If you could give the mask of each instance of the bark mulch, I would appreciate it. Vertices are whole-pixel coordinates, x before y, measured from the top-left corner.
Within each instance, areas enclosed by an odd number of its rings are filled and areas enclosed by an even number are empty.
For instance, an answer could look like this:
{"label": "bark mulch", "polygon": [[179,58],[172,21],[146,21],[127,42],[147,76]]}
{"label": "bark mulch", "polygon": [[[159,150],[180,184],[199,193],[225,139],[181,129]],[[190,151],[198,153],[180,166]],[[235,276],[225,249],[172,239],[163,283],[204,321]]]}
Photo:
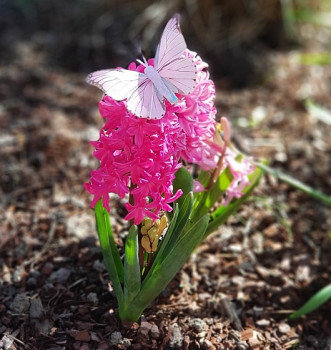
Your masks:
{"label": "bark mulch", "polygon": [[[45,64],[43,53],[31,44],[20,44],[16,48],[16,55],[9,65],[0,65],[0,349],[86,350],[100,349],[331,349],[331,331],[330,302],[303,318],[289,321],[289,314],[301,306],[311,295],[330,282],[331,215],[329,208],[269,176],[265,177],[248,203],[222,227],[202,244],[182,270],[145,313],[138,323],[121,323],[117,316],[116,302],[104,267],[96,233],[93,213],[89,208],[90,198],[81,185],[89,179],[89,172],[97,167],[88,140],[98,139],[98,128],[103,124],[97,110],[97,102],[101,95],[97,90],[85,85],[83,75],[54,70]],[[331,125],[315,118],[305,110],[304,99],[308,96],[331,110],[331,66],[302,66],[293,52],[266,52],[264,59],[270,62],[270,73],[262,86],[236,91],[219,90],[216,100],[220,115],[228,115],[234,126],[235,141],[239,147],[253,156],[268,158],[270,164],[327,193],[331,194]],[[112,202],[114,232],[119,246],[123,245],[127,227],[123,219],[124,210],[121,202],[113,197]]]}

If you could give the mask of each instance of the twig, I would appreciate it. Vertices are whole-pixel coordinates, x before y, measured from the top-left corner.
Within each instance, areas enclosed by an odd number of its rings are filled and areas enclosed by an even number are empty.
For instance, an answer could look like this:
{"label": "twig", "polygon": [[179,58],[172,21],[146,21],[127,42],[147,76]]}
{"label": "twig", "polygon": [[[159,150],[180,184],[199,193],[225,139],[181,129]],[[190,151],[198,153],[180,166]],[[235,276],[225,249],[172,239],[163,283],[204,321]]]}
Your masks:
{"label": "twig", "polygon": [[52,186],[49,184],[43,184],[41,185],[35,185],[28,187],[20,188],[10,193],[8,197],[9,198],[17,197],[28,194],[28,193],[36,191],[47,188],[51,188]]}
{"label": "twig", "polygon": [[86,280],[88,279],[85,277],[82,278],[76,281],[69,286],[68,285],[68,289],[70,289]]}
{"label": "twig", "polygon": [[24,262],[24,266],[31,265],[31,269],[38,261],[40,261],[42,256],[46,253],[54,237],[56,229],[57,223],[54,217],[53,219],[49,230],[48,237],[48,238],[44,246],[41,251],[36,254],[30,259],[28,261]]}
{"label": "twig", "polygon": [[23,348],[28,348],[28,345],[27,345],[19,339],[13,336],[9,335],[7,337],[11,338],[15,341],[19,343],[25,347]]}
{"label": "twig", "polygon": [[242,331],[243,329],[241,322],[233,307],[231,303],[224,294],[221,294],[220,302],[224,311],[227,315],[229,318],[232,323],[233,321],[234,326],[238,331]]}

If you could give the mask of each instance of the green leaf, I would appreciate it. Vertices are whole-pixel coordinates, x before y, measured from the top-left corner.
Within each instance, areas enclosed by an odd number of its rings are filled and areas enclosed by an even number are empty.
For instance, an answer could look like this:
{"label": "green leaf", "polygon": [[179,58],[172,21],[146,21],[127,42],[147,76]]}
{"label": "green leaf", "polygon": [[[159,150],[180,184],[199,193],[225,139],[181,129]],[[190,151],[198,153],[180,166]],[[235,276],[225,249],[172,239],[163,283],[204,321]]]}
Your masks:
{"label": "green leaf", "polygon": [[[181,237],[175,245],[172,250],[165,258],[160,265],[153,271],[154,279],[158,274],[160,280],[166,280],[170,281],[180,269],[194,250],[201,242],[204,236],[209,220],[209,215],[206,215],[203,217],[186,232],[184,236]],[[190,239],[186,239],[188,235]]]}
{"label": "green leaf", "polygon": [[321,192],[315,189],[314,189],[298,180],[278,170],[271,168],[264,164],[260,163],[255,163],[257,167],[270,174],[276,178],[299,190],[331,207],[331,196],[328,196]]}
{"label": "green leaf", "polygon": [[310,298],[300,309],[295,312],[291,314],[289,318],[292,319],[300,317],[309,313],[313,311],[326,302],[331,298],[331,283],[323,288]]}
{"label": "green leaf", "polygon": [[308,98],[305,102],[305,106],[308,113],[309,113],[311,117],[328,125],[331,125],[331,111],[328,109],[315,103],[315,102]]}
{"label": "green leaf", "polygon": [[125,304],[131,301],[136,295],[139,292],[141,284],[141,277],[138,252],[139,248],[137,226],[133,225],[130,229],[126,240],[125,249],[124,272],[124,302]]}
{"label": "green leaf", "polygon": [[120,256],[115,243],[111,227],[109,214],[108,214],[107,210],[103,208],[102,202],[100,199],[95,206],[95,214],[100,244],[106,267],[113,285],[114,291],[118,300],[119,304],[123,301],[123,292],[121,284],[123,282],[124,272],[123,265],[121,261]]}
{"label": "green leaf", "polygon": [[227,189],[230,185],[233,180],[233,176],[229,167],[227,167],[220,175],[214,185],[211,187],[209,197],[207,201],[207,206],[210,208],[214,205],[216,201],[218,201],[220,197]]}
{"label": "green leaf", "polygon": [[171,237],[174,232],[174,228],[175,228],[178,217],[179,211],[179,207],[177,202],[175,205],[174,213],[169,226],[167,230],[165,235],[159,244],[158,248],[156,252],[153,257],[153,265],[151,269],[149,270],[152,270],[157,261],[161,259],[159,258],[162,256],[168,242],[171,238]]}
{"label": "green leaf", "polygon": [[250,195],[259,182],[264,173],[265,172],[257,167],[256,168],[253,173],[248,176],[250,184],[245,187],[243,191],[244,195],[237,199],[233,199],[226,207],[222,205],[211,214],[212,221],[209,224],[206,232],[206,236],[207,236],[214,231],[228,219],[228,217],[234,213]]}
{"label": "green leaf", "polygon": [[331,65],[331,53],[329,52],[315,52],[313,53],[302,53],[299,55],[300,63],[304,65],[321,65],[319,66],[327,65]]}
{"label": "green leaf", "polygon": [[[199,173],[197,180],[204,188],[208,188],[207,187],[210,181],[211,175],[212,174],[208,171],[200,170]],[[203,192],[198,192],[194,193],[194,207],[196,208],[201,201],[202,201],[204,196],[206,196],[206,191],[201,191]]]}
{"label": "green leaf", "polygon": [[183,192],[183,195],[179,198],[177,199],[176,204],[177,202],[180,208],[183,205],[185,198],[188,193],[193,192],[193,179],[191,175],[188,170],[184,167],[181,167],[175,174],[175,178],[173,182],[174,191],[172,192],[176,193],[180,188]]}
{"label": "green leaf", "polygon": [[197,180],[199,182],[205,187],[207,187],[208,184],[211,176],[210,172],[202,170],[200,170]]}
{"label": "green leaf", "polygon": [[219,199],[226,190],[230,185],[233,179],[233,176],[228,166],[220,175],[212,186],[208,191],[202,192],[202,196],[196,197],[195,206],[191,220],[194,222],[210,211],[213,206]]}
{"label": "green leaf", "polygon": [[157,265],[161,264],[163,260],[169,253],[172,249],[175,244],[180,238],[183,230],[191,213],[193,204],[193,196],[192,192],[185,196],[185,200],[178,212],[178,216],[176,220],[170,230],[170,226],[164,237],[160,250],[157,255],[157,262],[155,258],[155,263],[152,268],[152,269]]}
{"label": "green leaf", "polygon": [[130,321],[137,321],[143,311],[162,291],[174,277],[184,264],[190,255],[202,240],[209,221],[209,216],[206,215],[200,219],[187,233],[190,237],[190,239],[181,238],[176,244],[170,254],[155,268],[150,270],[149,274],[146,277],[142,284],[140,292],[136,296],[127,309],[128,311],[120,311],[120,315],[122,319]]}
{"label": "green leaf", "polygon": [[182,206],[180,208],[178,217],[174,230],[176,233],[177,241],[181,234],[189,219],[192,211],[193,205],[193,194],[191,191],[186,197],[184,202]]}

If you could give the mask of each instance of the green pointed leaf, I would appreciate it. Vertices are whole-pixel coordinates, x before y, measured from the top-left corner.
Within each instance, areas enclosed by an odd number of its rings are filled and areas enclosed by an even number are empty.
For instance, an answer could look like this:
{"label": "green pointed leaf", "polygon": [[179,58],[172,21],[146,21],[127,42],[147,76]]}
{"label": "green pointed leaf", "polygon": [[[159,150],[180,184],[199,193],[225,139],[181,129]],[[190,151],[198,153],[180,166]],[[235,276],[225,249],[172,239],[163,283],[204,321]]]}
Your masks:
{"label": "green pointed leaf", "polygon": [[180,238],[183,230],[191,213],[193,204],[193,196],[192,192],[185,196],[185,200],[182,206],[179,210],[177,219],[173,226],[166,233],[164,237],[164,241],[162,243],[160,250],[157,255],[157,259],[153,268],[157,265],[159,265],[172,249],[175,244]]}
{"label": "green pointed leaf", "polygon": [[200,170],[197,180],[199,182],[205,187],[208,185],[211,175],[210,172],[202,170]]}
{"label": "green pointed leaf", "polygon": [[206,232],[206,236],[207,236],[214,231],[227,220],[229,216],[233,214],[242,204],[247,199],[259,182],[264,173],[265,172],[261,170],[257,166],[253,173],[248,176],[250,184],[245,187],[243,191],[244,195],[237,199],[233,199],[226,207],[222,205],[211,214],[212,219],[209,224]]}
{"label": "green pointed leaf", "polygon": [[[211,175],[210,172],[202,170],[200,170],[199,173],[197,180],[204,188],[207,188],[208,185],[210,180]],[[194,205],[195,209],[203,200],[203,197],[206,196],[206,191],[201,191],[203,192],[195,192],[194,195]]]}
{"label": "green pointed leaf", "polygon": [[175,174],[175,178],[173,182],[174,191],[172,192],[176,193],[180,188],[183,192],[183,194],[180,198],[176,199],[178,200],[175,202],[179,204],[179,208],[182,206],[186,196],[188,193],[193,192],[193,179],[191,175],[187,169],[185,167],[181,167]]}
{"label": "green pointed leaf", "polygon": [[149,270],[152,270],[154,265],[156,264],[157,260],[159,260],[163,253],[166,248],[166,246],[171,237],[174,232],[174,228],[175,228],[178,217],[179,211],[179,207],[177,203],[176,202],[174,213],[169,226],[167,230],[165,235],[159,244],[158,248],[153,258],[153,265],[151,269]]}
{"label": "green pointed leaf", "polygon": [[261,163],[255,163],[257,167],[270,174],[276,178],[299,190],[331,207],[331,196],[329,196],[303,183],[295,178],[292,177],[276,169],[271,168],[265,164]]}
{"label": "green pointed leaf", "polygon": [[171,252],[157,268],[151,269],[149,274],[146,277],[142,284],[140,292],[136,296],[127,309],[128,311],[120,311],[121,315],[121,318],[130,321],[137,321],[143,311],[162,291],[174,277],[188,259],[190,255],[202,240],[209,221],[209,216],[205,215],[187,232],[191,239],[185,239],[181,238],[176,244]]}
{"label": "green pointed leaf", "polygon": [[180,236],[181,236],[182,232],[188,221],[192,211],[193,205],[193,194],[191,191],[186,197],[182,207],[180,207],[179,213],[176,225],[174,229],[175,232],[176,230],[177,241]]}
{"label": "green pointed leaf", "polygon": [[[202,218],[186,232],[184,236],[180,238],[173,248],[165,258],[162,262],[159,267],[155,269],[154,275],[159,275],[162,270],[161,275],[165,274],[169,275],[164,279],[170,281],[180,269],[189,257],[194,250],[199,244],[202,240],[209,221],[209,215],[206,215]],[[191,239],[187,239],[188,236]]]}
{"label": "green pointed leaf", "polygon": [[315,310],[330,299],[331,297],[331,283],[323,288],[310,298],[300,309],[295,312],[291,314],[289,318],[292,319],[300,317],[309,313]]}
{"label": "green pointed leaf", "polygon": [[227,189],[231,184],[233,180],[233,176],[229,167],[227,167],[220,175],[215,183],[208,192],[209,192],[209,196],[208,196],[206,205],[208,209],[207,213],[213,205],[218,201],[220,197]]}
{"label": "green pointed leaf", "polygon": [[139,257],[138,253],[139,249],[138,237],[137,226],[133,225],[130,229],[126,240],[125,249],[124,272],[124,303],[127,303],[133,299],[140,289],[141,283],[141,277],[139,261]]}
{"label": "green pointed leaf", "polygon": [[114,240],[113,233],[111,228],[110,219],[108,212],[103,207],[102,202],[100,199],[95,206],[95,214],[100,244],[106,267],[111,280],[113,285],[114,291],[118,300],[119,304],[123,301],[123,292],[121,284],[123,282],[124,272],[123,265],[121,261],[119,253]]}
{"label": "green pointed leaf", "polygon": [[230,185],[233,179],[233,176],[228,166],[220,175],[212,186],[209,190],[201,193],[201,195],[196,197],[194,212],[192,216],[192,220],[195,221],[204,215],[209,212],[216,202],[220,199],[222,195]]}

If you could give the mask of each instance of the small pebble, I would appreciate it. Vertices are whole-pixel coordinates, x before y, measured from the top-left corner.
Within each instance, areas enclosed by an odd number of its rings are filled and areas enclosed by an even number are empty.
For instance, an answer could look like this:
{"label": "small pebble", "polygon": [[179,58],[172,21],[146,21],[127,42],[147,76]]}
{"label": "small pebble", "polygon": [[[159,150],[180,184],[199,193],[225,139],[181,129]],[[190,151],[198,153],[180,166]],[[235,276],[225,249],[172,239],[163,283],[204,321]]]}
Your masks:
{"label": "small pebble", "polygon": [[13,301],[10,306],[11,310],[15,312],[20,314],[25,313],[27,312],[30,306],[30,298],[24,293],[20,293],[16,295]]}
{"label": "small pebble", "polygon": [[53,291],[54,290],[54,286],[53,283],[47,282],[45,282],[45,283],[42,287],[43,290],[47,292]]}
{"label": "small pebble", "polygon": [[90,346],[89,348],[88,344],[84,343],[86,344],[84,344],[81,346],[80,346],[79,350],[90,350]]}
{"label": "small pebble", "polygon": [[105,271],[106,268],[105,267],[104,263],[98,260],[95,260],[93,264],[93,267],[96,271],[101,272]]}
{"label": "small pebble", "polygon": [[44,313],[44,310],[40,297],[33,299],[31,299],[31,302],[29,312],[30,317],[33,318],[37,319],[41,318]]}
{"label": "small pebble", "polygon": [[181,348],[183,344],[183,339],[184,339],[179,326],[176,323],[172,326],[170,340],[169,339],[169,344],[168,344],[170,348]]}
{"label": "small pebble", "polygon": [[40,272],[37,270],[32,270],[29,272],[29,276],[34,278],[38,278],[40,276]]}
{"label": "small pebble", "polygon": [[50,275],[52,272],[54,268],[54,265],[52,263],[48,262],[46,262],[42,269],[42,274]]}
{"label": "small pebble", "polygon": [[312,335],[309,335],[306,339],[307,344],[311,346],[317,347],[319,344],[319,342],[317,338]]}
{"label": "small pebble", "polygon": [[86,238],[90,236],[94,231],[94,225],[95,225],[93,216],[85,213],[81,213],[83,214],[77,214],[72,216],[67,219],[66,227],[69,234],[81,240]]}
{"label": "small pebble", "polygon": [[49,280],[53,283],[65,283],[68,279],[71,273],[72,272],[68,269],[63,267],[56,271],[55,271],[50,275]]}
{"label": "small pebble", "polygon": [[260,326],[261,327],[266,327],[270,325],[270,321],[266,319],[261,319],[257,321],[256,320],[256,325]]}
{"label": "small pebble", "polygon": [[249,345],[244,341],[240,341],[240,342],[236,344],[236,350],[245,350],[249,349]]}
{"label": "small pebble", "polygon": [[202,339],[204,340],[201,343],[201,348],[204,350],[216,350],[216,348],[212,343],[212,342],[206,339]]}
{"label": "small pebble", "polygon": [[239,244],[235,243],[234,244],[230,244],[228,247],[228,250],[234,253],[241,253],[243,249],[242,245],[238,243]]}
{"label": "small pebble", "polygon": [[12,344],[13,346],[14,341],[15,340],[11,338],[6,335],[4,335],[0,341],[1,349],[8,350],[13,349]]}
{"label": "small pebble", "polygon": [[127,347],[131,346],[131,341],[127,338],[123,338],[122,342],[121,343],[123,346],[127,348]]}
{"label": "small pebble", "polygon": [[278,329],[280,333],[286,334],[290,332],[291,331],[291,327],[286,323],[281,323],[280,325],[279,323]]}
{"label": "small pebble", "polygon": [[207,323],[206,324],[210,326],[213,325],[214,321],[214,319],[212,318],[207,318],[203,320]]}
{"label": "small pebble", "polygon": [[196,319],[192,319],[189,323],[189,326],[195,331],[199,333],[205,330],[206,330],[207,326],[205,321],[199,318],[194,318]]}
{"label": "small pebble", "polygon": [[115,346],[116,346],[122,342],[122,336],[120,332],[113,332],[110,337],[110,345]]}
{"label": "small pebble", "polygon": [[140,333],[146,336],[147,336],[150,331],[152,327],[152,324],[148,322],[143,318],[142,318],[139,330]]}
{"label": "small pebble", "polygon": [[87,299],[90,303],[91,302],[95,305],[97,305],[99,301],[96,293],[91,292],[87,295]]}
{"label": "small pebble", "polygon": [[26,283],[28,288],[32,288],[36,286],[37,285],[37,281],[36,278],[32,277],[28,278]]}
{"label": "small pebble", "polygon": [[207,334],[207,332],[203,331],[199,333],[195,336],[198,338],[205,338]]}
{"label": "small pebble", "polygon": [[24,271],[24,267],[22,266],[17,266],[14,271],[13,276],[13,280],[15,283],[19,283],[21,282]]}
{"label": "small pebble", "polygon": [[157,326],[158,325],[153,324],[150,331],[151,336],[156,339],[157,338],[160,336],[160,332]]}

